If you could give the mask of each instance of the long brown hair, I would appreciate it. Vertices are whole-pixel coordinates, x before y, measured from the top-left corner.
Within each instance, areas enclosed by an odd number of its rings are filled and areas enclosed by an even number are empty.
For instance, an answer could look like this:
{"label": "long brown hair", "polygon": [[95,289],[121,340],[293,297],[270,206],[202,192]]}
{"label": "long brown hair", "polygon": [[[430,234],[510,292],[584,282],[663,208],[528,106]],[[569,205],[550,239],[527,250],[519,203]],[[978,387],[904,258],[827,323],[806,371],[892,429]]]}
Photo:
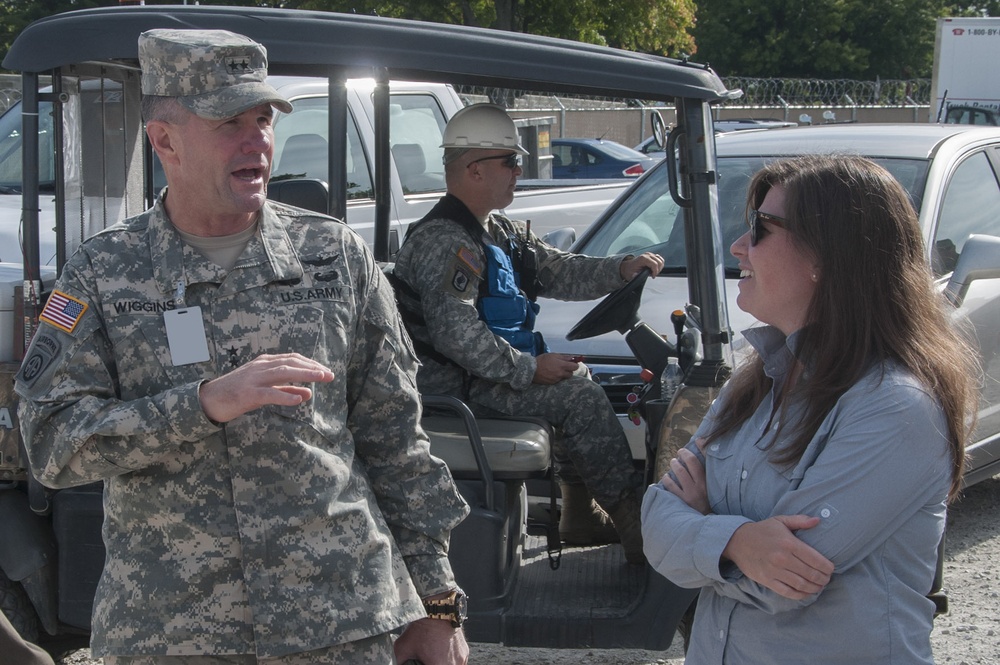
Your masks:
{"label": "long brown hair", "polygon": [[[750,184],[747,208],[759,208],[770,188],[781,185],[785,191],[787,228],[795,245],[815,258],[819,270],[817,287],[807,314],[808,323],[800,333],[799,358],[810,370],[794,387],[795,399],[805,403],[804,415],[788,444],[771,452],[774,463],[785,465],[797,462],[836,401],[874,365],[890,359],[905,367],[937,397],[946,415],[952,462],[951,500],[959,493],[964,465],[966,439],[971,435],[979,398],[973,377],[979,376],[976,353],[956,332],[947,315],[945,301],[934,288],[917,217],[903,188],[885,169],[868,159],[852,156],[812,156],[771,163],[755,175]],[[733,376],[726,409],[722,410],[710,439],[735,429],[751,416],[772,386],[759,356],[755,354]]]}

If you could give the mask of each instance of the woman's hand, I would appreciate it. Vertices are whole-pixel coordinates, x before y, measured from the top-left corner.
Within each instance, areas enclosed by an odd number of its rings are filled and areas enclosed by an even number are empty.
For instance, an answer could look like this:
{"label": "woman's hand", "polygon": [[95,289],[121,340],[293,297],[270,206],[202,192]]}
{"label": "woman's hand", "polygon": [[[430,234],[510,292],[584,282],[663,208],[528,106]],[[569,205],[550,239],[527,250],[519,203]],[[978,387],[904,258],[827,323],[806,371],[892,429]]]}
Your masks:
{"label": "woman's hand", "polygon": [[723,557],[735,563],[746,576],[781,596],[794,600],[800,600],[822,591],[829,582],[834,569],[834,564],[817,551],[797,538],[794,531],[812,528],[820,523],[820,518],[803,515],[777,516],[762,521],[745,524],[736,530],[723,552]]}
{"label": "woman's hand", "polygon": [[[708,498],[705,468],[697,456],[685,448],[678,451],[677,456],[670,461],[670,470],[661,479],[661,483],[665,489],[679,497],[690,507],[706,515],[710,513],[711,509]],[[702,451],[706,443],[706,439],[700,438],[695,442]]]}

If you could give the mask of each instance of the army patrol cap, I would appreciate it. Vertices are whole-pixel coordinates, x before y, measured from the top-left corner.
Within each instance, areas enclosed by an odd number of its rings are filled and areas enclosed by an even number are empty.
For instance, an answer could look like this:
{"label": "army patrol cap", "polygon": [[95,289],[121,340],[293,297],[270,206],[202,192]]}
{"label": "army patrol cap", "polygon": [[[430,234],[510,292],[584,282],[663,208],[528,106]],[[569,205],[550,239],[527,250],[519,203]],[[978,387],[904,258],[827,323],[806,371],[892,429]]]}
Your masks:
{"label": "army patrol cap", "polygon": [[198,116],[212,120],[228,119],[266,102],[288,114],[293,108],[267,81],[267,50],[260,44],[244,36],[223,30],[154,29],[142,33],[138,40],[139,59],[141,68],[141,89],[143,94],[177,98],[180,104]]}

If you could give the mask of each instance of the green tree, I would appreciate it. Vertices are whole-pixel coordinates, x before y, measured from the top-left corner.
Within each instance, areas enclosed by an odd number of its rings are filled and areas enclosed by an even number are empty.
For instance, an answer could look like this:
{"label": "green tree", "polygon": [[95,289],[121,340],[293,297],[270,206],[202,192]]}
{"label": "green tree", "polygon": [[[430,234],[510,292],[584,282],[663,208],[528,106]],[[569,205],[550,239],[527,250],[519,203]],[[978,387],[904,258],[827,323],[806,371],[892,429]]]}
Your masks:
{"label": "green tree", "polygon": [[693,0],[615,0],[610,2],[598,0],[577,0],[573,2],[553,2],[549,0],[526,0],[523,9],[523,31],[649,53],[677,57],[694,51],[694,41],[691,35],[694,24],[695,8]]}
{"label": "green tree", "polygon": [[874,78],[929,77],[933,55],[935,17],[954,14],[945,0],[776,0],[766,3],[748,0],[703,0],[698,9],[698,23],[694,33],[698,48],[697,60],[709,63],[723,75],[774,77],[837,78]]}
{"label": "green tree", "polygon": [[690,33],[694,26],[694,0],[490,0],[312,0],[288,0],[283,6],[318,10],[343,11],[490,28],[550,36],[656,54],[677,56],[692,50],[695,45]]}
{"label": "green tree", "polygon": [[0,60],[5,56],[11,44],[20,32],[33,21],[55,14],[76,9],[90,8],[100,6],[110,6],[119,4],[116,0],[0,0]]}
{"label": "green tree", "polygon": [[[201,4],[218,4],[279,7],[342,12],[482,27],[544,35],[656,54],[677,56],[694,51],[694,41],[691,35],[695,20],[695,0],[283,0],[200,0]],[[54,14],[76,9],[119,5],[118,0],[0,0],[0,55],[5,54],[13,40],[32,21]],[[180,4],[181,0],[146,0],[150,4]]]}
{"label": "green tree", "polygon": [[971,17],[975,16],[994,17],[1000,17],[1000,0],[987,0],[975,3],[971,5],[952,5],[950,16],[966,16]]}

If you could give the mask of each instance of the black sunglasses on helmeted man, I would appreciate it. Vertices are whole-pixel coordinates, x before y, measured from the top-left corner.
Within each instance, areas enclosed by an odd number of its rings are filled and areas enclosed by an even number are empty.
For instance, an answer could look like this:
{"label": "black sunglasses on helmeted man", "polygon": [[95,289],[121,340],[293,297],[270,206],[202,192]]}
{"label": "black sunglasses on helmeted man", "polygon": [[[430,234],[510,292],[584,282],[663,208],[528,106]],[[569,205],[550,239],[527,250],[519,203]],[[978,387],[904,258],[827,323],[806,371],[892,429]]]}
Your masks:
{"label": "black sunglasses on helmeted man", "polygon": [[516,153],[510,153],[508,154],[485,157],[471,161],[468,166],[480,162],[492,160],[503,160],[501,164],[507,168],[513,169],[522,165],[522,159],[520,154]]}
{"label": "black sunglasses on helmeted man", "polygon": [[786,219],[770,214],[761,212],[755,209],[751,209],[747,217],[747,224],[749,228],[751,246],[755,246],[759,241],[767,232],[761,223],[766,222],[782,228],[785,226]]}

